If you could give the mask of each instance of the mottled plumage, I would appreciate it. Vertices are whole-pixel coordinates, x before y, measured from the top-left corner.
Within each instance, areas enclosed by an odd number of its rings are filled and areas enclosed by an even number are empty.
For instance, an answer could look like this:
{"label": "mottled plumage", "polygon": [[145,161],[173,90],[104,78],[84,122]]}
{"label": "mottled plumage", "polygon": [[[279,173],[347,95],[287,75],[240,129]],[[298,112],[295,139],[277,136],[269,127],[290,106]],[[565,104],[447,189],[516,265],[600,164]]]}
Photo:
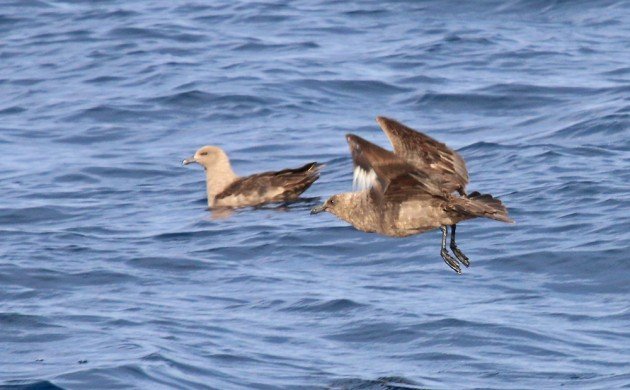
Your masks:
{"label": "mottled plumage", "polygon": [[377,122],[389,139],[394,149],[394,153],[401,157],[420,170],[428,173],[448,192],[457,191],[461,194],[465,194],[465,188],[468,183],[468,173],[464,160],[458,153],[442,143],[395,120],[379,116]]}
{"label": "mottled plumage", "polygon": [[234,208],[261,205],[267,203],[291,201],[296,199],[319,178],[319,172],[322,165],[315,162],[309,163],[299,168],[265,172],[244,177],[239,177],[233,172],[226,153],[220,148],[213,146],[205,146],[198,150],[194,156],[183,161],[184,164],[197,163],[203,166],[206,173],[208,204],[209,208]]}
{"label": "mottled plumage", "polygon": [[[466,197],[451,193],[458,188],[445,185],[444,176],[450,173],[451,177],[456,178],[457,169],[445,170],[449,164],[437,161],[433,165],[438,168],[427,168],[419,158],[407,159],[407,155],[415,155],[411,146],[415,141],[400,140],[402,132],[398,132],[389,139],[396,139],[397,152],[393,153],[352,134],[347,135],[347,139],[353,159],[355,192],[338,194],[331,197],[322,205],[313,209],[313,213],[328,211],[362,231],[372,232],[395,237],[402,237],[420,233],[440,227],[443,232],[442,250],[441,254],[447,264],[457,272],[462,273],[459,265],[447,252],[445,247],[447,226],[452,226],[451,248],[456,256],[464,265],[468,266],[468,260],[455,245],[455,224],[471,218],[484,217],[505,222],[513,222],[508,216],[506,208],[497,198],[475,192]],[[437,148],[451,158],[454,156],[445,145],[430,139],[431,142],[423,142],[420,147],[424,156],[439,153],[431,148],[432,143],[439,144]],[[457,155],[461,162],[456,165],[465,171],[463,160]],[[379,117],[379,123],[384,119]]]}
{"label": "mottled plumage", "polygon": [[255,205],[264,203],[281,202],[294,200],[317,180],[319,176],[319,169],[321,165],[315,162],[311,162],[299,168],[293,169],[287,169],[275,172],[265,172],[237,179],[224,190],[215,197],[216,204],[220,206],[229,206],[245,204],[248,205]]}

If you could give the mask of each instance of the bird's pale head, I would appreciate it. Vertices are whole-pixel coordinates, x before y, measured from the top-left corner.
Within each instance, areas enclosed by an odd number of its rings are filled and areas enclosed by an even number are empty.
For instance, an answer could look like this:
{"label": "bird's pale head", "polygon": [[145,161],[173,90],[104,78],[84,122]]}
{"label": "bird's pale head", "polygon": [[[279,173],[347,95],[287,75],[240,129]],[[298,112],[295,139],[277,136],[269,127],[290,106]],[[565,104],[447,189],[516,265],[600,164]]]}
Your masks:
{"label": "bird's pale head", "polygon": [[193,156],[186,159],[182,162],[185,166],[192,163],[196,163],[207,169],[212,167],[217,164],[226,162],[228,159],[226,154],[221,148],[214,146],[204,146],[197,150]]}

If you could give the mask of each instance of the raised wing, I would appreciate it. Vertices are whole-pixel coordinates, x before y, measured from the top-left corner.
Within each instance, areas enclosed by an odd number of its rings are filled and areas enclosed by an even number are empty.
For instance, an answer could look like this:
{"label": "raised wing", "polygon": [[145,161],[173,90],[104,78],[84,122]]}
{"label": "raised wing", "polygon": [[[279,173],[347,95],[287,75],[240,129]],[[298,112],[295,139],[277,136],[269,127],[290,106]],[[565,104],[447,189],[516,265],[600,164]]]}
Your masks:
{"label": "raised wing", "polygon": [[395,120],[379,116],[376,120],[389,139],[394,149],[395,154],[404,159],[418,169],[431,174],[447,192],[457,191],[464,195],[468,179],[468,172],[463,158],[456,152],[444,144],[422,133],[412,129]]}
{"label": "raised wing", "polygon": [[439,184],[432,179],[426,172],[420,171],[393,153],[382,148],[356,135],[348,134],[346,137],[349,145],[354,165],[354,184],[361,190],[370,188],[373,196],[380,199],[401,199],[422,194],[443,197],[444,194]]}

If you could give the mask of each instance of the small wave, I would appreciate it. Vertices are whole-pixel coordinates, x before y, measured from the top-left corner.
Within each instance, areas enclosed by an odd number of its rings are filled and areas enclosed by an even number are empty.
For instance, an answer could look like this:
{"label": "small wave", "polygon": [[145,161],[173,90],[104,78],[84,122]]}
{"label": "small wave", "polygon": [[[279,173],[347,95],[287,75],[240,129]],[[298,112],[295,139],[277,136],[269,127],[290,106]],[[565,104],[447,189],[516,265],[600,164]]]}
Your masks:
{"label": "small wave", "polygon": [[11,107],[0,109],[0,116],[5,115],[13,115],[22,113],[26,111],[28,109],[18,106],[11,106]]}
{"label": "small wave", "polygon": [[14,0],[13,2],[9,2],[2,5],[7,7],[12,6],[23,7],[44,8],[50,8],[54,7],[53,5],[46,1],[38,0]]}
{"label": "small wave", "polygon": [[14,79],[0,79],[0,84],[4,83],[8,83],[12,85],[23,86],[30,86],[42,83],[44,81],[43,79],[29,78],[18,78]]}
{"label": "small wave", "polygon": [[289,311],[320,312],[342,312],[356,309],[366,306],[364,305],[348,299],[336,299],[324,301],[310,298],[306,299],[301,299],[282,310]]}
{"label": "small wave", "polygon": [[270,23],[280,23],[292,17],[289,15],[275,14],[259,14],[255,15],[250,15],[237,19],[241,22],[246,23],[259,23],[263,24]]}
{"label": "small wave", "polygon": [[159,29],[153,28],[127,27],[119,27],[113,29],[108,32],[108,36],[115,38],[126,39],[132,38],[141,39],[162,39],[180,42],[197,42],[202,40],[206,37],[200,34],[182,33],[183,32],[168,31],[164,26]]}
{"label": "small wave", "polygon": [[330,388],[336,390],[420,390],[425,389],[425,387],[403,377],[381,377],[373,380],[357,379],[341,379],[334,381],[330,384]]}
{"label": "small wave", "polygon": [[23,329],[30,328],[59,327],[59,326],[51,324],[46,317],[37,315],[24,314],[11,312],[2,312],[0,315],[0,323],[4,329],[5,328],[14,327]]}
{"label": "small wave", "polygon": [[496,54],[491,54],[486,58],[490,61],[494,61],[515,60],[509,63],[509,67],[513,67],[519,64],[523,64],[525,60],[534,59],[547,59],[551,62],[554,57],[571,57],[570,53],[564,51],[544,50],[532,48],[517,49],[519,50],[501,52]]}
{"label": "small wave", "polygon": [[171,171],[137,167],[133,166],[128,168],[112,167],[101,167],[95,166],[82,169],[81,172],[88,175],[92,175],[99,178],[130,178],[169,177],[178,175],[178,172]]}
{"label": "small wave", "polygon": [[533,95],[537,96],[544,95],[568,95],[579,96],[590,95],[607,92],[610,88],[579,87],[562,85],[556,86],[545,86],[532,84],[510,83],[500,83],[478,89],[477,91],[501,95],[501,96],[522,95]]}
{"label": "small wave", "polygon": [[149,118],[154,119],[158,113],[151,111],[125,107],[119,107],[108,105],[99,105],[82,110],[78,113],[72,114],[66,118],[71,121],[76,120],[89,120],[102,123],[123,122],[136,122],[141,118]]}
{"label": "small wave", "polygon": [[630,74],[630,67],[622,67],[608,71],[602,73],[603,75],[612,76],[625,76],[629,74]]}
{"label": "small wave", "polygon": [[131,135],[128,129],[117,126],[99,126],[87,129],[77,134],[65,135],[57,139],[57,142],[71,144],[90,145],[103,142],[111,142],[128,138]]}
{"label": "small wave", "polygon": [[34,381],[36,382],[28,381],[9,381],[4,384],[0,384],[0,390],[64,390],[64,388],[60,387],[49,381]]}
{"label": "small wave", "polygon": [[428,92],[420,97],[406,100],[404,102],[424,107],[435,108],[447,111],[464,111],[481,113],[490,111],[494,113],[504,112],[506,115],[514,111],[538,108],[560,103],[563,101],[561,100],[549,97],[534,96],[512,95],[470,93],[444,93]]}
{"label": "small wave", "polygon": [[276,103],[278,100],[270,98],[264,98],[252,95],[236,94],[227,94],[223,95],[210,93],[198,90],[190,90],[188,91],[147,99],[147,101],[164,105],[183,107],[203,107],[207,106],[216,108],[216,106],[231,106],[232,108],[243,107],[249,107],[264,106]]}
{"label": "small wave", "polygon": [[443,39],[444,42],[462,44],[466,45],[467,47],[471,44],[476,45],[490,45],[494,43],[492,40],[484,37],[479,37],[464,35],[455,33],[451,33],[446,35]]}
{"label": "small wave", "polygon": [[380,323],[366,323],[351,327],[341,332],[325,336],[328,339],[344,342],[361,343],[384,343],[391,344],[406,343],[412,341],[421,337],[421,333],[409,328],[403,327],[396,323],[378,322]]}
{"label": "small wave", "polygon": [[12,26],[19,23],[28,21],[28,19],[19,17],[11,17],[4,15],[0,15],[0,27],[8,26]]}
{"label": "small wave", "polygon": [[101,21],[107,19],[127,19],[131,18],[135,16],[139,16],[138,12],[126,9],[118,9],[110,11],[102,9],[97,10],[99,11],[90,11],[81,13],[75,20],[80,21],[95,19]]}
{"label": "small wave", "polygon": [[459,151],[477,151],[486,150],[505,149],[509,149],[507,150],[513,149],[518,147],[512,146],[504,145],[497,143],[483,141],[479,141],[459,149]]}
{"label": "small wave", "polygon": [[349,16],[352,17],[359,17],[370,16],[379,17],[386,14],[390,12],[387,8],[383,8],[369,9],[359,8],[361,9],[357,9],[348,11],[344,11],[344,14]]}
{"label": "small wave", "polygon": [[176,257],[167,257],[156,256],[152,257],[140,257],[127,260],[128,264],[134,267],[149,269],[165,270],[170,271],[193,271],[206,268],[207,264],[196,259]]}
{"label": "small wave", "polygon": [[[221,232],[206,230],[197,230],[193,231],[181,231],[175,232],[161,233],[151,237],[153,239],[157,241],[170,242],[176,242],[187,241],[193,238],[209,238],[216,237],[221,234]],[[207,203],[204,198],[203,204]]]}
{"label": "small wave", "polygon": [[94,84],[104,84],[112,82],[120,81],[125,80],[125,78],[116,76],[112,76],[109,75],[105,76],[100,76],[92,78],[89,79],[85,81],[85,83]]}
{"label": "small wave", "polygon": [[136,282],[138,278],[128,273],[119,272],[105,269],[93,269],[93,270],[82,272],[67,274],[63,275],[62,278],[68,285],[75,286],[92,286],[115,285],[120,285],[120,284]]}
{"label": "small wave", "polygon": [[22,224],[29,223],[36,223],[46,221],[48,222],[66,220],[74,217],[73,209],[68,207],[54,206],[34,206],[36,207],[13,208],[0,208],[0,225],[10,225],[18,223]]}
{"label": "small wave", "polygon": [[422,75],[417,75],[415,76],[407,77],[400,80],[400,83],[408,85],[411,84],[420,84],[418,85],[427,84],[444,84],[448,82],[448,79],[443,77],[433,77]]}
{"label": "small wave", "polygon": [[239,51],[251,51],[260,52],[274,50],[284,50],[307,49],[314,49],[319,47],[319,45],[313,41],[293,42],[278,44],[264,43],[260,41],[254,41],[241,44],[234,47],[234,50]]}
{"label": "small wave", "polygon": [[411,89],[397,86],[378,80],[367,80],[335,79],[331,80],[321,79],[301,79],[290,82],[297,87],[312,89],[339,94],[349,94],[353,95],[364,93],[379,95],[382,94],[395,94],[412,91]]}
{"label": "small wave", "polygon": [[561,129],[555,131],[551,134],[549,136],[562,139],[584,137],[596,137],[616,135],[620,135],[626,132],[628,128],[628,124],[630,119],[630,115],[626,114],[611,114],[599,117],[586,119],[570,125]]}

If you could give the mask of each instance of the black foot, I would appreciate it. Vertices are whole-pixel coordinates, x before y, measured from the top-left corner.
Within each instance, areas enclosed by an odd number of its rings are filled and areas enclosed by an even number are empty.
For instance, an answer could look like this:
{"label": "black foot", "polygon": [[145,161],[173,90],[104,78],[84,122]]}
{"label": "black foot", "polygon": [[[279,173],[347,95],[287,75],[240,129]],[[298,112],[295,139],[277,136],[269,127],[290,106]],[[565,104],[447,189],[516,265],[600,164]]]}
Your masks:
{"label": "black foot", "polygon": [[470,262],[466,255],[464,255],[454,242],[451,242],[450,247],[452,251],[455,256],[464,266],[468,267],[470,266]]}
{"label": "black foot", "polygon": [[457,262],[448,252],[446,248],[441,249],[441,256],[447,265],[456,272],[456,273],[461,274],[461,269]]}

